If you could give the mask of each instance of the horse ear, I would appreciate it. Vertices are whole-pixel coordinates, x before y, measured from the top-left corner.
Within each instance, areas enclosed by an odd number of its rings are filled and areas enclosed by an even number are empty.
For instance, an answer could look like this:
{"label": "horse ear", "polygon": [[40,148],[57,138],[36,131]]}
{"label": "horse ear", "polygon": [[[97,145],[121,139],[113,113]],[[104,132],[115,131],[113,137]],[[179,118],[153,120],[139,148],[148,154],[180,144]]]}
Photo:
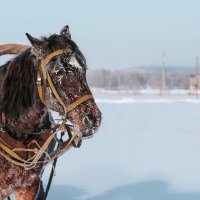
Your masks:
{"label": "horse ear", "polygon": [[38,39],[31,36],[30,34],[26,33],[26,35],[28,39],[32,45],[33,46],[35,47],[36,46],[42,45],[40,44],[43,42]]}
{"label": "horse ear", "polygon": [[69,39],[71,39],[71,34],[69,30],[69,26],[67,25],[63,27],[60,32],[60,35],[64,35],[65,36]]}

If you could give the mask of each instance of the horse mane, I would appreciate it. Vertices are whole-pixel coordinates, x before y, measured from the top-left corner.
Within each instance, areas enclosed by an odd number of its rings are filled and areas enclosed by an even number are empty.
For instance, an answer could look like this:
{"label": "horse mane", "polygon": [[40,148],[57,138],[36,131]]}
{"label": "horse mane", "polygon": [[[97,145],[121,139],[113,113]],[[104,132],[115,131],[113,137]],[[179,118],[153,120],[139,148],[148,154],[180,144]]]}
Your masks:
{"label": "horse mane", "polygon": [[26,112],[26,111],[36,103],[38,97],[36,89],[36,81],[38,68],[38,64],[34,58],[34,55],[31,54],[31,49],[27,49],[14,58],[10,63],[10,61],[8,62],[6,67],[7,69],[2,81],[0,90],[2,94],[0,96],[0,112],[5,112],[6,116],[12,119],[15,119]]}
{"label": "horse mane", "polygon": [[[25,50],[18,55],[11,61],[7,62],[6,64],[2,66],[4,72],[2,78],[2,73],[0,73],[0,77],[1,81],[0,86],[0,113],[5,112],[6,116],[13,120],[22,115],[30,108],[34,105],[36,105],[37,100],[39,100],[36,83],[37,75],[39,64],[35,57],[31,52],[31,48]],[[73,41],[62,35],[58,35],[54,34],[49,37],[41,37],[41,39],[46,46],[49,50],[51,52],[61,48],[65,48],[68,43],[73,49],[78,49],[77,45]]]}

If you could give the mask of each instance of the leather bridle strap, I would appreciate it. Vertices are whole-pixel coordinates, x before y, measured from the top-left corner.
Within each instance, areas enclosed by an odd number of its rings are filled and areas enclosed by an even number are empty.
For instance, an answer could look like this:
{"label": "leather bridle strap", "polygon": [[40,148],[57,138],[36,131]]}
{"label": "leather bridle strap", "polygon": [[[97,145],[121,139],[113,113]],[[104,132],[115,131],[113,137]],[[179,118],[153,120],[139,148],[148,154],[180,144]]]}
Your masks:
{"label": "leather bridle strap", "polygon": [[55,51],[52,53],[48,55],[43,59],[42,59],[40,64],[40,68],[42,72],[42,74],[45,80],[47,79],[47,72],[45,68],[45,65],[53,58],[59,55],[61,55],[66,53],[70,53],[74,52],[69,48],[66,48],[64,49],[63,49]]}
{"label": "leather bridle strap", "polygon": [[[49,74],[46,70],[45,67],[48,62],[53,58],[59,55],[61,55],[65,53],[71,53],[72,51],[71,49],[68,48],[61,50],[58,50],[48,55],[48,56],[41,60],[40,69],[38,74],[37,83],[38,93],[41,100],[45,105],[45,101],[43,95],[42,79],[41,77],[42,76],[45,81],[46,79],[55,97],[61,106],[63,107],[64,111],[65,114],[69,112],[79,105],[80,104],[90,99],[93,99],[93,97],[91,94],[85,95],[81,97],[77,100],[68,106],[67,107],[58,93]],[[41,76],[40,77],[40,72],[41,74]]]}

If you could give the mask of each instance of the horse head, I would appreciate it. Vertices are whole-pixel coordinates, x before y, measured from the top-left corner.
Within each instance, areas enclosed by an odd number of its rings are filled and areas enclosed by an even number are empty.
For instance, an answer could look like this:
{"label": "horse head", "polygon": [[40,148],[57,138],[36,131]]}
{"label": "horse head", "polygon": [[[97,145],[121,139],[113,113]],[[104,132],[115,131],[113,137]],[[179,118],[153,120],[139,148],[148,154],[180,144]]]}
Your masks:
{"label": "horse head", "polygon": [[[86,73],[87,67],[86,60],[79,48],[72,39],[67,25],[61,30],[60,34],[55,34],[48,37],[44,37],[40,39],[32,37],[29,33],[26,34],[32,46],[32,52],[36,57],[36,59],[40,66],[40,76],[42,83],[42,99],[43,103],[47,108],[60,113],[63,117],[67,119],[72,123],[82,136],[88,136],[94,133],[100,125],[101,119],[101,113],[96,104],[93,98],[86,79]],[[49,77],[53,86],[47,81]],[[68,109],[71,105],[72,109]]]}

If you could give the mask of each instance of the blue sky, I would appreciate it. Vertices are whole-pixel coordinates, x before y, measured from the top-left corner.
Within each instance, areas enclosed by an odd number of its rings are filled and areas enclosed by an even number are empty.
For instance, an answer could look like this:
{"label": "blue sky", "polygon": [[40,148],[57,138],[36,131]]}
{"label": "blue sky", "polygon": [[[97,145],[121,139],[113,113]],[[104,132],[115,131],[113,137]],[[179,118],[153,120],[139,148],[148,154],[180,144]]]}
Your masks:
{"label": "blue sky", "polygon": [[[104,68],[109,69],[128,68],[138,66],[160,65],[162,52],[165,51],[167,65],[180,66],[193,66],[195,63],[195,57],[200,55],[200,0],[103,0],[99,1],[95,0],[59,0],[55,1],[41,0],[23,0],[17,1],[11,0],[1,1],[0,14],[0,43],[22,43],[29,44],[25,36],[26,31],[34,36],[38,37],[52,33],[58,33],[61,27],[67,24],[70,26],[73,40],[77,43],[87,59],[89,69]],[[2,57],[0,62],[4,61]]]}

